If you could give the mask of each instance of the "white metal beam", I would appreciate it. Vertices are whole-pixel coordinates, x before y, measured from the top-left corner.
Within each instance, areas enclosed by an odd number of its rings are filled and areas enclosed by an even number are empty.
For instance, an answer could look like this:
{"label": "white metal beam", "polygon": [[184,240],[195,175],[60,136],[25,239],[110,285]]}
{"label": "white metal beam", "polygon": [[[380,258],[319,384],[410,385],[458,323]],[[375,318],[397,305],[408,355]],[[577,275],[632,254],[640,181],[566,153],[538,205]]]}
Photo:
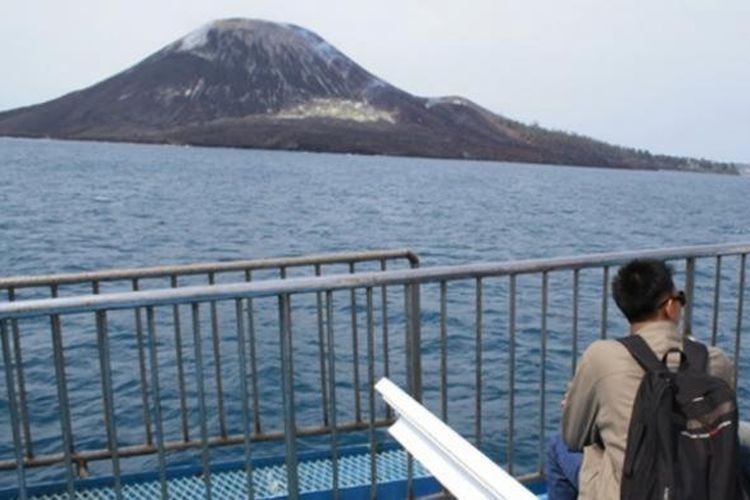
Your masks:
{"label": "white metal beam", "polygon": [[399,417],[395,424],[389,428],[390,434],[400,443],[452,494],[460,499],[536,500],[537,497],[495,463],[388,379],[383,377],[374,387],[397,413]]}

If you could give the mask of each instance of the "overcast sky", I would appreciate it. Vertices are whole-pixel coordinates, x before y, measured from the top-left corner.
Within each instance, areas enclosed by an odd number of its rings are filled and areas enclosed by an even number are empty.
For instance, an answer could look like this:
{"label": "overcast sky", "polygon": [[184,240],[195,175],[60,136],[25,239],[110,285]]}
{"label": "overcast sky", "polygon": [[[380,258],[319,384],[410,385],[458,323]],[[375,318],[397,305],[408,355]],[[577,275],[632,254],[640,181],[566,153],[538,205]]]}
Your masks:
{"label": "overcast sky", "polygon": [[0,110],[37,103],[95,83],[125,68],[208,21],[228,17],[247,17],[295,23],[316,32],[371,72],[408,92],[424,96],[463,95],[498,113],[526,122],[579,133],[623,145],[648,149],[654,152],[750,163],[750,0],[293,0],[140,0],[118,1],[86,0],[0,0]]}

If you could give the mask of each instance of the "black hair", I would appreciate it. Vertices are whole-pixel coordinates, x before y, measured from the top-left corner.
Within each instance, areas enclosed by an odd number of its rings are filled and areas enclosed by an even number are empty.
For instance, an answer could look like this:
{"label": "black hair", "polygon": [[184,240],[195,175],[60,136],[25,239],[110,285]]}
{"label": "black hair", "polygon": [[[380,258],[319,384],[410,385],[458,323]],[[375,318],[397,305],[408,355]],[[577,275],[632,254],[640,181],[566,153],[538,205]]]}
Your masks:
{"label": "black hair", "polygon": [[662,301],[674,291],[674,284],[672,279],[673,269],[663,261],[655,259],[635,259],[621,267],[612,282],[612,291],[615,302],[630,323],[647,320],[656,314]]}

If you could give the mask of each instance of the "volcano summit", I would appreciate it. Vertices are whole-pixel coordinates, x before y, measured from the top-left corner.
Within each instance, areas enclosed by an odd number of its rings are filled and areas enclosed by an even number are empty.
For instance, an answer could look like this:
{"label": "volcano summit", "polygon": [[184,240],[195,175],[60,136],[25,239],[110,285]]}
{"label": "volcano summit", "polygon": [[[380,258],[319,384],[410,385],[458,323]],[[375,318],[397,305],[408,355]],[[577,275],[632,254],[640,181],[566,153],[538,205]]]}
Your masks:
{"label": "volcano summit", "polygon": [[245,19],[229,19],[212,22],[176,41],[132,67],[100,83],[41,104],[0,113],[0,135],[9,136],[179,144],[493,160],[625,168],[682,169],[737,173],[734,165],[649,154],[566,133],[549,131],[507,119],[460,97],[424,98],[408,94],[371,74],[314,33],[297,26]]}

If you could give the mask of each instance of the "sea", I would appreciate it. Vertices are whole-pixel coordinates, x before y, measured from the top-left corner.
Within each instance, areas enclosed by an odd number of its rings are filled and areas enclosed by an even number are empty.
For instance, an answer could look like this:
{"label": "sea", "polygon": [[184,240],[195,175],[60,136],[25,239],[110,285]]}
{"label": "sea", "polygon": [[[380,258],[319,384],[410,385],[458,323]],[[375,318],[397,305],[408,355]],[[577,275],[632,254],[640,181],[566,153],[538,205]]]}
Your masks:
{"label": "sea", "polygon": [[[194,147],[0,138],[0,277],[407,247],[419,255],[422,267],[554,257],[705,244],[750,242],[750,177],[666,171],[640,171],[491,162]],[[507,456],[507,281],[484,282],[483,425],[481,440],[475,437],[475,283],[456,284],[449,295],[449,365],[450,423],[502,464]],[[539,276],[519,280],[515,460],[517,468],[533,471],[539,460]],[[40,452],[61,450],[48,324],[35,324],[22,331],[32,401],[41,409],[31,414]],[[570,276],[551,277],[546,400],[546,435],[556,432],[558,404],[571,370],[570,333]],[[133,351],[113,349],[119,446],[137,444],[142,435],[127,429],[142,426],[139,394],[124,377],[132,375]],[[439,413],[437,365],[438,289],[424,287],[422,323],[426,405]],[[96,431],[81,442],[94,448],[105,446],[99,382],[97,377],[76,385],[77,432]],[[738,262],[728,258],[722,269],[718,344],[733,354],[737,304]],[[76,382],[95,369],[95,330],[90,326],[64,331],[68,376]],[[582,347],[600,334],[601,272],[582,273],[580,325]],[[697,267],[695,329],[697,337],[706,339],[713,320],[708,307],[713,298],[715,262],[711,259]],[[13,458],[5,379],[0,382],[0,460]],[[296,375],[317,372],[317,358],[312,354],[295,362]],[[614,335],[627,329],[610,300],[608,330]],[[31,472],[33,482],[63,478],[61,467]],[[318,408],[301,394],[298,415],[313,421]],[[127,462],[126,473],[155,468],[155,457]],[[342,421],[349,410],[352,387],[342,376]],[[132,329],[113,320],[112,339],[132,338]],[[277,345],[269,341],[268,350],[259,349],[265,363],[278,363]],[[237,402],[228,401],[230,428],[239,426]],[[281,426],[280,410],[269,409],[266,416],[271,428]],[[218,461],[241,457],[241,451],[211,451]],[[167,371],[175,369],[165,343],[159,359]],[[229,352],[234,333],[228,323],[221,344]],[[0,471],[0,487],[14,484],[15,474]],[[265,394],[271,400],[278,397],[278,387],[269,378]],[[198,463],[198,454],[171,458],[173,463]],[[749,357],[744,355],[739,377],[750,377]],[[325,442],[310,440],[304,448],[325,450]],[[677,282],[684,278],[684,262],[675,264]],[[343,300],[336,310],[347,319],[349,303]],[[399,299],[394,291],[392,311],[396,324]],[[750,322],[745,304],[743,334],[747,335]],[[94,472],[107,473],[107,466],[91,465]],[[163,398],[177,401],[167,385]],[[743,387],[739,396],[750,403],[750,394]],[[303,390],[315,391],[314,384],[300,384]],[[271,446],[260,454],[280,453]],[[750,404],[741,403],[747,418]],[[297,325],[296,336],[307,334]]]}

